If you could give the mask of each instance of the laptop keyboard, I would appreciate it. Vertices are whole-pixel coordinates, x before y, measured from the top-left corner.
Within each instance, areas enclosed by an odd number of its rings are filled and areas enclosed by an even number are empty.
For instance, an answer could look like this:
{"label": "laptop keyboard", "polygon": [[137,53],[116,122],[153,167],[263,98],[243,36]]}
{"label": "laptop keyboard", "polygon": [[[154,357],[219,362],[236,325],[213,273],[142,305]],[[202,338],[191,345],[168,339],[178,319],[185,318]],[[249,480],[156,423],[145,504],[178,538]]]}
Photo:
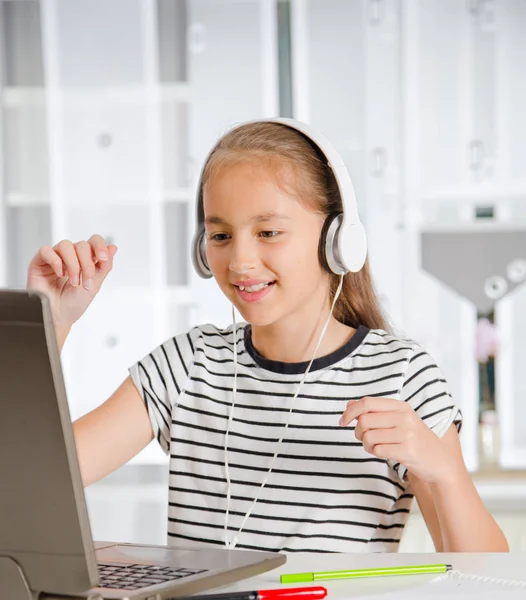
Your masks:
{"label": "laptop keyboard", "polygon": [[205,572],[205,569],[176,568],[150,565],[136,564],[124,565],[121,563],[99,563],[99,587],[103,587],[112,589],[135,590],[150,586],[173,581],[190,576]]}

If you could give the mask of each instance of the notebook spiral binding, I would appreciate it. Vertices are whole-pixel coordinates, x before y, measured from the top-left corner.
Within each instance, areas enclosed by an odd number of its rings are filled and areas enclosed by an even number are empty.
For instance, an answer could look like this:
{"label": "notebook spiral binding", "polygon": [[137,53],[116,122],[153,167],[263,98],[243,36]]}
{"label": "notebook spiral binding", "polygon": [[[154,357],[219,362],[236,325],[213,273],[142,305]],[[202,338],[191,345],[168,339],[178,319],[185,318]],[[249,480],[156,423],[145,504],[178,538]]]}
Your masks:
{"label": "notebook spiral binding", "polygon": [[469,581],[482,584],[491,584],[495,586],[504,587],[515,589],[526,589],[526,581],[520,581],[489,577],[469,574],[456,570],[452,570],[447,573],[447,576],[453,579],[464,581]]}

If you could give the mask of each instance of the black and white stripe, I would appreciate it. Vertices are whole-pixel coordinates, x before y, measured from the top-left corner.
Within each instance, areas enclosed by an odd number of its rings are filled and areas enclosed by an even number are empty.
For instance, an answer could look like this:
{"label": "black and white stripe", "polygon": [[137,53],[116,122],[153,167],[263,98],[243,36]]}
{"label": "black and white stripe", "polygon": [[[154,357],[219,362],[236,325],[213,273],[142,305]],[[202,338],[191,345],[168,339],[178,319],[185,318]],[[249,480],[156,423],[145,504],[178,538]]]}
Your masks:
{"label": "black and white stripe", "polygon": [[[285,435],[270,477],[239,538],[238,548],[314,552],[363,552],[396,551],[413,499],[404,479],[405,467],[369,455],[354,435],[354,427],[340,428],[337,422],[348,401],[366,396],[388,397],[410,403],[425,423],[441,436],[453,422],[460,426],[461,416],[450,397],[445,379],[431,357],[418,345],[383,332],[360,327],[348,343],[334,353],[315,360],[294,406],[287,431],[283,431],[294,394],[308,363],[282,363],[261,357],[252,345],[249,326],[237,326],[238,389],[229,440],[229,459],[231,483],[230,537],[234,537],[269,468],[279,437]],[[232,398],[233,374],[233,328],[222,330],[207,324],[167,341],[129,370],[144,399],[157,438],[170,459],[168,538],[171,545],[223,545],[226,491],[224,439]]]}

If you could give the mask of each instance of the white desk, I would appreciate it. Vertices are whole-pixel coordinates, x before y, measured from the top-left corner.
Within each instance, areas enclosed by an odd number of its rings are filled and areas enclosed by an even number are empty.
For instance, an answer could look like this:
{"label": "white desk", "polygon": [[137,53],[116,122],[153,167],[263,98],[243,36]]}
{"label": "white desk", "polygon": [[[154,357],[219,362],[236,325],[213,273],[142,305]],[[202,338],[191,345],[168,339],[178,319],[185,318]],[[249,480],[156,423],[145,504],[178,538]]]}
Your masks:
{"label": "white desk", "polygon": [[[431,553],[417,554],[397,554],[289,554],[287,563],[280,568],[250,579],[245,580],[217,591],[270,589],[281,587],[278,576],[282,573],[290,573],[337,570],[388,566],[444,563],[453,565],[453,569],[472,574],[513,580],[526,581],[526,554],[451,553],[435,554]],[[337,600],[383,593],[390,590],[402,590],[421,586],[423,582],[436,578],[437,574],[402,576],[376,577],[318,582],[311,584],[287,584],[287,588],[303,585],[323,585],[329,592],[327,600]],[[389,600],[389,594],[385,594],[385,600]],[[526,589],[522,593],[526,599]],[[506,594],[501,596],[505,600]]]}

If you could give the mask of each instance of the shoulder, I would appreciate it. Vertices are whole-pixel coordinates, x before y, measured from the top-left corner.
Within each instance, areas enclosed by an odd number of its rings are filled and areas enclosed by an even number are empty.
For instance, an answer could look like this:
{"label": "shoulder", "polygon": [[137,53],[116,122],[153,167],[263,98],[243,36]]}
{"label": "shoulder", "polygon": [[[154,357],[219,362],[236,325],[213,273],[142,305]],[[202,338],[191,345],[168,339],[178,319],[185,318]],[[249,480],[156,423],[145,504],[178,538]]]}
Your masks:
{"label": "shoulder", "polygon": [[[141,371],[147,376],[153,373],[160,376],[165,381],[167,373],[179,385],[189,376],[196,362],[223,362],[231,361],[234,345],[233,326],[224,329],[208,323],[193,327],[186,332],[178,334],[166,340],[149,353],[132,368]],[[237,345],[243,340],[244,330],[243,325],[237,325],[236,330]]]}
{"label": "shoulder", "polygon": [[392,365],[403,366],[404,386],[416,381],[421,386],[422,382],[433,381],[439,381],[445,383],[444,377],[432,355],[418,342],[413,339],[379,329],[370,329],[364,339],[360,352],[360,356],[367,356],[370,364],[383,366]]}
{"label": "shoulder", "polygon": [[[186,341],[193,344],[197,344],[201,340],[225,340],[232,340],[232,325],[226,328],[221,328],[211,323],[206,323],[191,327],[188,331],[174,335],[173,337],[168,339],[165,343],[169,343],[174,341],[178,343],[182,343]],[[237,330],[242,328],[238,325]]]}
{"label": "shoulder", "polygon": [[168,343],[177,347],[180,352],[193,356],[198,355],[212,356],[218,359],[220,355],[225,354],[231,359],[235,346],[238,354],[243,350],[244,346],[245,324],[241,323],[236,324],[234,337],[234,325],[222,328],[210,323],[205,323],[192,328],[186,333],[174,336]]}
{"label": "shoulder", "polygon": [[438,368],[435,360],[431,354],[418,342],[413,339],[386,332],[380,329],[371,329],[364,342],[372,348],[375,353],[379,351],[386,352],[395,355],[402,356],[406,359],[408,366],[407,371],[408,375],[412,375],[416,373]]}
{"label": "shoulder", "polygon": [[419,345],[413,340],[391,333],[385,331],[381,329],[369,329],[363,340],[360,350],[360,354],[373,357],[380,356],[384,359],[389,355],[406,360],[410,360],[416,351],[418,351]]}
{"label": "shoulder", "polygon": [[[222,328],[210,323],[206,323],[193,327],[186,335],[196,344],[200,343],[205,346],[218,347],[221,345],[229,346],[234,344],[234,326],[230,324],[227,328]],[[235,329],[235,336],[237,343],[244,338],[245,324],[237,323]],[[182,336],[176,336],[177,340]]]}

